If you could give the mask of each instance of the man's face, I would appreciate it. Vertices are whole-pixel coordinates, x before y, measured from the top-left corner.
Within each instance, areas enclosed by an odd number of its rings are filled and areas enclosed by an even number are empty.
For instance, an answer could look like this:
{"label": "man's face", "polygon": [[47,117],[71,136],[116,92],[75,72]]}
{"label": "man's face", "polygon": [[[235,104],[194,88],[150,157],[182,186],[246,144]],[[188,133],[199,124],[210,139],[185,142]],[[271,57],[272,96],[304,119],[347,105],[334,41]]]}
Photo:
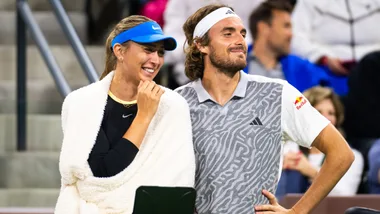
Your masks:
{"label": "man's face", "polygon": [[291,18],[289,13],[285,11],[274,10],[273,13],[273,17],[271,22],[272,23],[268,25],[268,32],[266,37],[267,39],[267,43],[270,49],[275,52],[275,53],[278,57],[289,54],[290,50],[290,46],[292,37],[292,31]]}
{"label": "man's face", "polygon": [[206,53],[210,60],[211,65],[217,68],[222,72],[231,77],[235,75],[239,71],[243,69],[246,65],[247,45],[245,41],[246,31],[241,20],[236,17],[229,17],[218,22],[211,28],[209,32],[210,42],[206,49]]}

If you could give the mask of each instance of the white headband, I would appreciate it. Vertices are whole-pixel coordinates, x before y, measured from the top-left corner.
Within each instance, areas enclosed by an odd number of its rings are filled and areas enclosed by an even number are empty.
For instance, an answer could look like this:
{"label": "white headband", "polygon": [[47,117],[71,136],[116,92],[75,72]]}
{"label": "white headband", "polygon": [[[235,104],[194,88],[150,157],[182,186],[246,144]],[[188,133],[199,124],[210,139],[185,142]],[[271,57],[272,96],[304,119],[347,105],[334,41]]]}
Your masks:
{"label": "white headband", "polygon": [[222,7],[212,12],[203,18],[196,26],[193,34],[193,38],[199,37],[203,37],[210,28],[218,22],[222,20],[223,19],[230,17],[236,17],[241,18],[233,12],[230,8],[226,7]]}

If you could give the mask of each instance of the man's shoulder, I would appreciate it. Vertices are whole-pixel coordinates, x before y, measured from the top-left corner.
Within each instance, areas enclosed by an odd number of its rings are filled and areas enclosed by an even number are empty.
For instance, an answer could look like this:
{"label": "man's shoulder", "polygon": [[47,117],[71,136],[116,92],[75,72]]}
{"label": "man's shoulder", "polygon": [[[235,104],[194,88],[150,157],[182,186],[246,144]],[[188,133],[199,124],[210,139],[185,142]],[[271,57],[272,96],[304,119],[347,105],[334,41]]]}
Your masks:
{"label": "man's shoulder", "polygon": [[185,90],[189,90],[193,88],[193,81],[190,82],[175,89],[173,90],[178,93],[179,93]]}
{"label": "man's shoulder", "polygon": [[247,74],[243,74],[247,76],[246,77],[249,83],[253,82],[254,83],[265,83],[278,85],[282,85],[282,86],[286,84],[287,82],[287,81],[280,79],[276,78],[272,78],[259,75]]}
{"label": "man's shoulder", "polygon": [[181,86],[174,90],[177,93],[183,97],[190,105],[191,102],[192,104],[194,100],[198,100],[197,92],[196,91],[194,87],[195,82],[193,81]]}
{"label": "man's shoulder", "polygon": [[193,81],[191,82],[190,82],[186,84],[175,89],[174,91],[183,96],[186,94],[191,93],[195,93],[194,85],[194,81]]}

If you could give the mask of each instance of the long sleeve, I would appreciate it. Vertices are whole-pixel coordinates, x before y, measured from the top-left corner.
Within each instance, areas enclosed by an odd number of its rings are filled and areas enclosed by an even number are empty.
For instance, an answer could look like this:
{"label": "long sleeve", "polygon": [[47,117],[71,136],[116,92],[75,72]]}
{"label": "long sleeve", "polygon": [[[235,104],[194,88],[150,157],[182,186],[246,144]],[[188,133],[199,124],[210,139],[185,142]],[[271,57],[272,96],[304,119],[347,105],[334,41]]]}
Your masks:
{"label": "long sleeve", "polygon": [[99,177],[110,177],[116,175],[122,171],[131,164],[139,150],[133,143],[126,139],[122,138],[117,142],[113,148],[110,148],[110,144],[104,131],[101,127],[95,144],[90,155],[88,160],[89,164],[94,176]]}
{"label": "long sleeve", "polygon": [[292,52],[297,55],[308,59],[312,62],[316,62],[323,56],[329,56],[333,57],[332,53],[326,48],[319,44],[315,41],[313,41],[312,22],[318,15],[316,10],[313,8],[312,1],[314,0],[299,0],[296,5],[292,17],[293,31],[294,33],[292,41]]}

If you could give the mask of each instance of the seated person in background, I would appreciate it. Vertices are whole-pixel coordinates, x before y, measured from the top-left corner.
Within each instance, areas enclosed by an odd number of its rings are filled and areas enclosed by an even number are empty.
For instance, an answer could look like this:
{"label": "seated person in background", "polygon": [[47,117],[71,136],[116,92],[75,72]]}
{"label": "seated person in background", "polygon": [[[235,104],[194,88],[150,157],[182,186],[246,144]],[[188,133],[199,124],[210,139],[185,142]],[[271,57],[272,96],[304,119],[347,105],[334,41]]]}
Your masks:
{"label": "seated person in background", "polygon": [[369,168],[368,175],[369,193],[372,194],[380,194],[380,140],[377,140],[372,146],[369,152],[368,156]]}
{"label": "seated person in background", "polygon": [[[306,185],[300,177],[304,176],[309,181],[313,181],[325,159],[325,155],[317,149],[313,147],[309,150],[303,148],[299,149],[298,145],[292,142],[286,142],[284,148],[283,174],[281,176],[277,194],[276,195],[280,197],[288,193],[304,193],[302,192],[296,192],[286,191],[291,189],[306,190],[309,185],[297,188],[293,186]],[[344,113],[343,106],[335,93],[329,88],[317,86],[310,89],[304,92],[304,96],[309,100],[310,104],[329,120],[339,130],[344,118]],[[355,156],[355,160],[347,172],[332,190],[329,195],[340,196],[351,196],[356,194],[361,181],[364,164],[363,156],[357,150],[353,149],[352,150]],[[290,171],[297,171],[300,173],[286,173]]]}
{"label": "seated person in background", "polygon": [[262,3],[251,13],[249,21],[249,28],[254,41],[253,47],[249,47],[248,51],[249,55],[248,60],[248,65],[245,69],[246,73],[265,76],[267,77],[284,79],[300,91],[303,91],[311,87],[318,85],[326,85],[333,88],[338,94],[345,93],[346,78],[342,78],[331,75],[327,68],[323,66],[319,66],[297,56],[289,54],[292,36],[292,28],[291,17],[292,7],[287,1],[277,0],[270,0]]}
{"label": "seated person in background", "polygon": [[345,108],[345,120],[343,124],[343,127],[347,135],[346,137],[352,147],[360,151],[364,157],[368,157],[368,152],[374,142],[378,139],[380,139],[380,127],[379,123],[380,119],[380,101],[379,97],[380,93],[380,51],[376,51],[368,54],[362,58],[354,68],[353,68],[348,81],[350,90],[344,100]]}
{"label": "seated person in background", "polygon": [[376,27],[380,19],[380,5],[378,0],[349,0],[351,1],[339,0],[334,1],[326,0],[299,0],[296,5],[292,17],[292,21],[294,29],[294,36],[292,42],[292,53],[308,59],[312,62],[325,65],[336,75],[347,76],[350,72],[351,68],[355,66],[356,62],[369,53],[380,49],[380,28]]}

